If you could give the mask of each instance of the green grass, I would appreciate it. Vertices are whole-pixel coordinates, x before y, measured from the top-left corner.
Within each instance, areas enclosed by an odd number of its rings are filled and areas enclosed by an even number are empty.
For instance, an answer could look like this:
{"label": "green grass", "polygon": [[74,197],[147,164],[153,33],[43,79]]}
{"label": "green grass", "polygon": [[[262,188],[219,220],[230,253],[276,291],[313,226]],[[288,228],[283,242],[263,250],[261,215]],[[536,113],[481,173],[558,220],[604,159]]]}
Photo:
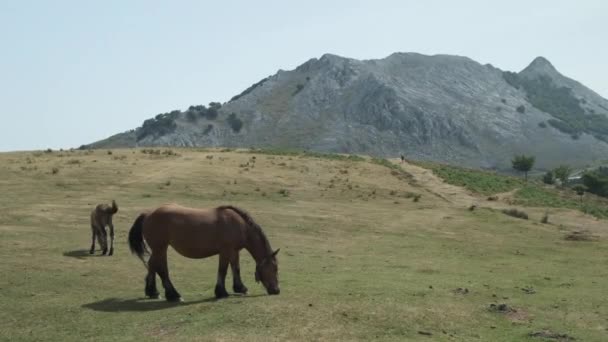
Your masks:
{"label": "green grass", "polygon": [[584,198],[582,203],[579,196],[574,191],[567,189],[559,190],[553,187],[546,187],[539,184],[530,184],[518,190],[515,194],[516,203],[521,205],[538,207],[567,208],[579,210],[599,218],[608,218],[608,200],[604,200],[595,196],[587,194],[586,196],[592,198]]}
{"label": "green grass", "polygon": [[[432,195],[395,204],[396,194],[422,191],[390,173],[386,167],[369,162],[317,158],[262,155],[256,151],[255,167],[245,171],[240,165],[252,160],[253,154],[229,152],[176,149],[177,155],[168,158],[127,150],[81,151],[58,154],[0,153],[0,260],[0,340],[21,341],[141,340],[178,341],[240,340],[267,341],[271,340],[488,341],[537,341],[527,334],[547,329],[575,337],[579,341],[605,341],[607,332],[608,302],[605,283],[608,273],[604,266],[608,244],[603,236],[595,242],[565,241],[558,227],[512,218],[494,210],[453,207]],[[187,259],[170,250],[169,263],[172,280],[186,301],[177,305],[143,298],[145,268],[129,253],[125,238],[138,212],[168,202],[203,208],[227,204],[242,206],[261,224],[274,248],[282,248],[279,257],[280,296],[270,296],[252,279],[255,266],[247,252],[241,252],[241,271],[251,294],[218,301],[212,299],[218,257],[199,260]],[[94,205],[116,199],[120,208],[114,220],[117,236],[114,257],[89,256],[86,251],[90,245],[89,214]],[[488,311],[490,304],[506,303],[518,310],[516,315]],[[65,163],[72,158],[82,161],[78,165]],[[468,294],[458,293],[457,288],[468,288]],[[534,288],[534,295],[521,290]],[[50,171],[54,166],[61,170],[55,174]],[[37,167],[22,171],[24,165]],[[289,197],[278,193],[284,188]]]}
{"label": "green grass", "polygon": [[465,168],[441,164],[426,162],[417,162],[416,164],[431,170],[446,183],[462,187],[479,194],[488,195],[510,191],[522,186],[525,184],[522,179],[498,174],[493,172]]}

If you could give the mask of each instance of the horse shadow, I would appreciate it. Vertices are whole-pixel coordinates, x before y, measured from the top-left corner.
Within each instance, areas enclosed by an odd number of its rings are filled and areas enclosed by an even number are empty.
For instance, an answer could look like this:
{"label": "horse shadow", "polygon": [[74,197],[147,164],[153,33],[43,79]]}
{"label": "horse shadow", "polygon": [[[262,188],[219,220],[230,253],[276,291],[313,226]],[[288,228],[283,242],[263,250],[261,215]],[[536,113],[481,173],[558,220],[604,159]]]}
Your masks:
{"label": "horse shadow", "polygon": [[63,256],[76,258],[78,259],[82,259],[90,257],[94,257],[97,255],[95,254],[90,254],[88,249],[80,249],[78,250],[67,251],[63,253]]}
{"label": "horse shadow", "polygon": [[227,298],[219,299],[212,297],[193,301],[177,302],[168,302],[164,300],[158,300],[146,298],[128,299],[109,298],[103,300],[82,305],[83,308],[87,308],[95,311],[110,312],[140,312],[155,311],[177,307],[181,307],[204,303],[211,303],[219,301],[224,301],[232,299],[242,299],[260,297],[265,295],[262,294],[258,295],[245,295],[247,296],[237,295],[231,296]]}

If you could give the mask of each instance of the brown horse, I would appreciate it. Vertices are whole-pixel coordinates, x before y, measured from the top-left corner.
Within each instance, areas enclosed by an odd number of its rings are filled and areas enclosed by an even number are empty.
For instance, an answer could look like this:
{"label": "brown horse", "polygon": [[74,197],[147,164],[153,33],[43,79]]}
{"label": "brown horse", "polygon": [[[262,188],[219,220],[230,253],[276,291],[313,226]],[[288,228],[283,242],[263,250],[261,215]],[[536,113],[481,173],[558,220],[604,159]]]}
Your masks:
{"label": "brown horse", "polygon": [[[146,297],[158,298],[159,294],[156,287],[156,273],[160,276],[165,292],[165,296],[168,301],[180,301],[181,297],[170,281],[167,260],[168,246],[172,246],[179,254],[189,258],[205,258],[219,254],[219,265],[215,290],[215,297],[220,298],[229,296],[224,285],[229,263],[233,276],[233,289],[235,293],[247,294],[247,289],[240,278],[239,251],[244,248],[249,252],[256,262],[255,280],[263,284],[269,294],[274,295],[280,292],[277,275],[278,267],[276,256],[279,250],[273,252],[269,242],[261,228],[244,210],[231,206],[222,206],[211,209],[195,209],[169,204],[138,216],[129,233],[129,244],[132,252],[142,260],[148,269],[145,290]],[[151,249],[151,255],[147,264],[143,257],[146,252],[145,241]]]}
{"label": "brown horse", "polygon": [[91,220],[92,242],[90,250],[90,254],[93,254],[95,250],[95,239],[97,238],[102,249],[102,255],[106,255],[108,251],[107,240],[107,233],[105,227],[108,226],[110,231],[110,243],[109,256],[113,255],[114,227],[112,221],[112,216],[118,211],[118,207],[115,201],[112,199],[112,205],[102,204],[98,204],[92,212],[90,216]]}

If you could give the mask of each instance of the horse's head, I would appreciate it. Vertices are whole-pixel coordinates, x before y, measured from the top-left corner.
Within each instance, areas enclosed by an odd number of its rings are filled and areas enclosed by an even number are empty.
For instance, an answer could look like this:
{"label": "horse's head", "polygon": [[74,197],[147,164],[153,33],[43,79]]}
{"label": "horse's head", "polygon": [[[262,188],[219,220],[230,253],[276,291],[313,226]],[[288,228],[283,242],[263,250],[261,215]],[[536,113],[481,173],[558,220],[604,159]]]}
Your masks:
{"label": "horse's head", "polygon": [[256,269],[255,276],[256,282],[261,282],[266,289],[269,295],[276,295],[280,293],[278,277],[278,265],[277,261],[276,256],[280,249],[277,249],[276,251],[269,255],[256,265]]}

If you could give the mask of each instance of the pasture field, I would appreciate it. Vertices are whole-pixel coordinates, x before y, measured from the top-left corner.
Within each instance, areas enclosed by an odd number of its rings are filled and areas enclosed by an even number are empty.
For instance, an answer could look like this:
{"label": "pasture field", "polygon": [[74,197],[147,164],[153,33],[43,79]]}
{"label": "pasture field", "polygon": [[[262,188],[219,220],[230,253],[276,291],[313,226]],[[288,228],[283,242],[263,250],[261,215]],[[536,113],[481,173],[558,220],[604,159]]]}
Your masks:
{"label": "pasture field", "polygon": [[[608,341],[608,223],[604,220],[558,204],[517,208],[530,214],[529,221],[504,215],[500,210],[520,204],[538,205],[538,201],[527,203],[501,199],[488,201],[489,192],[472,190],[445,183],[431,171],[418,165],[381,162],[367,158],[207,149],[121,149],[88,151],[1,153],[0,161],[0,341],[138,341],[144,339],[164,341],[312,341],[317,340],[454,341]],[[264,229],[274,249],[279,248],[280,296],[267,296],[262,286],[254,282],[254,263],[245,250],[241,251],[241,273],[251,293],[216,301],[213,297],[218,257],[199,260],[186,259],[170,250],[168,263],[173,283],[186,302],[177,304],[143,298],[145,270],[138,259],[130,254],[126,241],[128,232],[139,211],[170,202],[198,208],[232,204],[246,209]],[[88,255],[90,243],[89,213],[96,203],[107,203],[117,200],[115,256]],[[495,188],[497,192],[516,191],[521,182],[511,178]],[[585,230],[590,238],[582,241],[565,239],[573,232]],[[539,223],[548,209],[549,224]],[[535,199],[526,188],[526,199]]]}

